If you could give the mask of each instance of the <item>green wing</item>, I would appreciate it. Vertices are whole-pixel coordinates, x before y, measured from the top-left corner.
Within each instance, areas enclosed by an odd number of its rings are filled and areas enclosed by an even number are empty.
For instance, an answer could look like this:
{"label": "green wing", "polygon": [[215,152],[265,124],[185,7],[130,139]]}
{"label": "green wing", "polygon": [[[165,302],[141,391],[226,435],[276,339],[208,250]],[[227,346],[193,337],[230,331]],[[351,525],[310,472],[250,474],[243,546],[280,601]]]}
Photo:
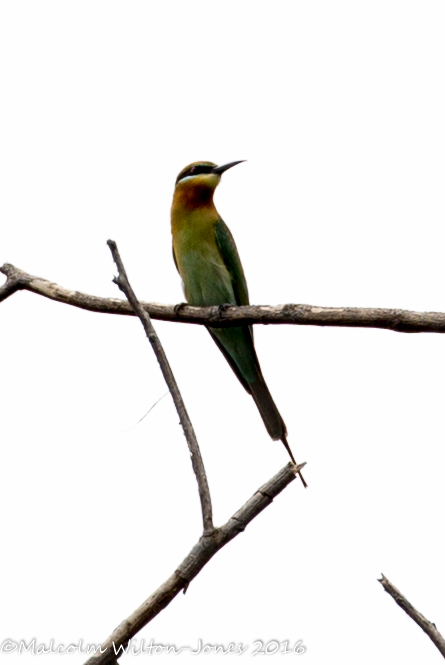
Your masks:
{"label": "green wing", "polygon": [[[208,329],[214,340],[245,389],[250,395],[252,391],[248,383],[257,377],[258,372],[261,373],[253,344],[253,331],[251,325],[224,329],[212,328]],[[231,278],[235,298],[237,305],[250,305],[247,285],[243,269],[236,245],[231,232],[221,217],[215,226],[215,234],[218,248]]]}
{"label": "green wing", "polygon": [[229,272],[231,279],[237,305],[250,305],[247,285],[243,269],[235,242],[229,229],[221,217],[215,226],[215,232],[217,244],[225,265]]}
{"label": "green wing", "polygon": [[172,244],[172,249],[173,259],[177,270],[179,273],[179,269],[176,257],[173,242]]}

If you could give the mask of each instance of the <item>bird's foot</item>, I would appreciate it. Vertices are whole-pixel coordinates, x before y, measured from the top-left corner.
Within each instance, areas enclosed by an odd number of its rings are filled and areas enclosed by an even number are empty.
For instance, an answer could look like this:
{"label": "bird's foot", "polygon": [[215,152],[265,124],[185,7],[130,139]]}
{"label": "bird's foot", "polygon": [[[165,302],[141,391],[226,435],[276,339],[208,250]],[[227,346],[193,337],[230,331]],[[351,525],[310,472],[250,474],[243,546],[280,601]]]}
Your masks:
{"label": "bird's foot", "polygon": [[232,304],[228,303],[223,303],[218,306],[218,315],[220,316],[229,308],[233,306]]}
{"label": "bird's foot", "polygon": [[189,303],[183,302],[174,306],[174,312],[177,317],[180,313],[181,309],[183,309]]}

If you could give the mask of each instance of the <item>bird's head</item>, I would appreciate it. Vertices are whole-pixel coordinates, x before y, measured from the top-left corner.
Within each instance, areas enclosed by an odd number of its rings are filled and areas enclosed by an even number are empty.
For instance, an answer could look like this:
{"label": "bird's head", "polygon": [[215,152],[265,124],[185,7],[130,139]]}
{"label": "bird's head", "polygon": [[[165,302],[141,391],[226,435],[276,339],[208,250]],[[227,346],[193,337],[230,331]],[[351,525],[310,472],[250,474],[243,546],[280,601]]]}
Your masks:
{"label": "bird's head", "polygon": [[194,205],[212,200],[213,193],[220,181],[222,173],[245,160],[241,160],[218,166],[211,162],[202,161],[193,163],[185,167],[177,176],[175,190],[175,196]]}

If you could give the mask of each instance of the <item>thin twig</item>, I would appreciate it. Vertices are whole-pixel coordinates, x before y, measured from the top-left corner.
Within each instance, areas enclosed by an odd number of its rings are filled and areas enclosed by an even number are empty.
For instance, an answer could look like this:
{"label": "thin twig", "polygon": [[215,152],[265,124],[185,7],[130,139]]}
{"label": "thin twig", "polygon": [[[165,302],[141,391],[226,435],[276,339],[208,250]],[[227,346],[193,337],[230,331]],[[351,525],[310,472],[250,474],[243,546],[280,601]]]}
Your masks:
{"label": "thin twig", "polygon": [[[407,333],[445,333],[445,312],[420,312],[397,309],[343,307],[324,307],[300,304],[290,304],[274,306],[212,307],[197,307],[189,305],[176,306],[141,302],[142,307],[152,319],[221,327],[260,324],[281,324],[384,329]],[[53,300],[83,309],[95,312],[124,315],[135,315],[128,301],[111,298],[102,298],[67,289],[45,279],[31,275],[9,264],[4,264],[0,270],[7,278],[6,283],[0,287],[0,302],[20,290],[26,290]]]}
{"label": "thin twig", "polygon": [[102,653],[98,652],[87,661],[86,665],[109,665],[115,661],[117,651],[118,655],[123,655],[121,647],[126,647],[129,641],[179,594],[181,590],[186,590],[190,583],[217,552],[231,540],[244,530],[249,523],[270,504],[275,497],[284,490],[287,485],[295,479],[298,472],[305,464],[296,465],[289,463],[255,493],[222,527],[215,529],[209,537],[202,537],[172,575],[129,617],[118,626],[106,641],[101,644]]}
{"label": "thin twig", "polygon": [[434,623],[427,620],[421,613],[417,611],[393,584],[382,574],[382,578],[378,580],[382,585],[384,589],[407,614],[410,618],[414,620],[433,642],[444,658],[445,658],[445,639],[437,629]]}
{"label": "thin twig", "polygon": [[130,284],[115,241],[108,240],[108,244],[117,267],[119,275],[113,280],[126,296],[135,313],[139,317],[148,338],[152,346],[165,380],[172,396],[189,449],[193,468],[197,481],[201,504],[204,532],[204,536],[210,535],[214,529],[213,523],[211,498],[206,474],[197,439],[180,392],[166,355],[148,314],[141,306]]}
{"label": "thin twig", "polygon": [[122,431],[127,432],[131,430],[142,422],[151,412],[160,402],[163,398],[170,394],[168,390],[166,393],[165,393],[152,404],[148,410],[135,424],[131,426],[127,429]]}

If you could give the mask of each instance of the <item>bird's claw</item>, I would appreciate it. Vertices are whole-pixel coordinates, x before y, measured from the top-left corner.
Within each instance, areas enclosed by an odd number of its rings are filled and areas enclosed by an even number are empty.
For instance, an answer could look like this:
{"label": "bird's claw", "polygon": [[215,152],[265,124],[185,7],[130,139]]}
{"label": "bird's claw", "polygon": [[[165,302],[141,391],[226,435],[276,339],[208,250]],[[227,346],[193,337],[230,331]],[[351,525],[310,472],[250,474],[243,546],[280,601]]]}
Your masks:
{"label": "bird's claw", "polygon": [[181,309],[188,305],[187,304],[185,301],[174,306],[174,312],[177,317],[180,313]]}
{"label": "bird's claw", "polygon": [[232,306],[230,303],[223,303],[218,306],[218,315],[221,316],[226,310]]}

